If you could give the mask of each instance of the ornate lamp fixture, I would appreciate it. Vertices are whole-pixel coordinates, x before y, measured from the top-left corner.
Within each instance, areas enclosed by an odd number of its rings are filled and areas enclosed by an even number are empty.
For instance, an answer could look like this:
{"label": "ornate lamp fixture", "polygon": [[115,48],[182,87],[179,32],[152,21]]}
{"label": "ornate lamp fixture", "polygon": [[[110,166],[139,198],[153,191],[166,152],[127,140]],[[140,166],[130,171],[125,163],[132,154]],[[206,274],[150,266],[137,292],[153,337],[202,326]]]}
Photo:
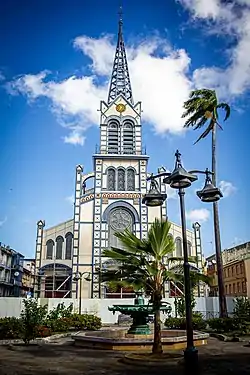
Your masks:
{"label": "ornate lamp fixture", "polygon": [[150,207],[161,206],[166,199],[168,195],[160,193],[160,189],[158,184],[153,175],[151,175],[150,187],[148,193],[146,193],[142,200],[142,203]]}
{"label": "ornate lamp fixture", "polygon": [[172,173],[167,177],[163,180],[164,183],[169,184],[171,188],[178,189],[183,189],[188,188],[193,182],[197,180],[197,176],[194,175],[186,171],[183,167],[181,161],[181,155],[177,149],[175,156],[176,158],[175,167]]}
{"label": "ornate lamp fixture", "polygon": [[220,189],[214,186],[210,177],[211,172],[207,171],[209,170],[207,168],[205,172],[206,174],[205,184],[202,190],[196,192],[197,196],[201,199],[202,202],[215,202],[219,200],[219,199],[223,197],[223,195]]}

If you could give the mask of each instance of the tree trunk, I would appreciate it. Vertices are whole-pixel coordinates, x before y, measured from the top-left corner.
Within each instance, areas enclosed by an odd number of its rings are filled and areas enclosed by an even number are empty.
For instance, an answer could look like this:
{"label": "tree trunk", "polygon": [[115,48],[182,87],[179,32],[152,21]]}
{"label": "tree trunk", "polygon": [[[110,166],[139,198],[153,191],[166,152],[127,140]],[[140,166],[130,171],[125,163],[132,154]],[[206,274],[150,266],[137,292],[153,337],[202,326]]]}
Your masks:
{"label": "tree trunk", "polygon": [[160,310],[158,305],[156,311],[155,309],[154,318],[154,341],[152,351],[153,354],[160,354],[164,351],[162,350],[161,333],[161,327]]}
{"label": "tree trunk", "polygon": [[[227,317],[227,308],[226,301],[224,284],[223,275],[223,264],[222,260],[221,247],[220,230],[219,221],[218,202],[214,202],[213,205],[214,227],[215,245],[216,256],[217,270],[218,283],[219,299],[220,317]],[[216,123],[214,123],[212,133],[212,170],[213,174],[212,179],[214,186],[216,186],[217,179],[216,172]]]}

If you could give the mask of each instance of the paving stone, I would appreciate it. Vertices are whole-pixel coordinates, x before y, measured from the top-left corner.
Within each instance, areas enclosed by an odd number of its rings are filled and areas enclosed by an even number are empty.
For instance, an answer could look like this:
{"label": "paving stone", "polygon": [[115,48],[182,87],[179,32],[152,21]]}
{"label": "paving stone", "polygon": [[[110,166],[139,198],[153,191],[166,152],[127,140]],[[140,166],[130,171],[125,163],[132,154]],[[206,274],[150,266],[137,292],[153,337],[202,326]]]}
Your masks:
{"label": "paving stone", "polygon": [[[52,374],[69,375],[97,375],[101,374],[114,375],[137,375],[140,371],[137,366],[130,365],[122,363],[121,359],[124,357],[125,353],[121,352],[115,352],[91,349],[84,349],[73,346],[69,338],[59,338],[57,343],[48,343],[42,346],[33,345],[29,346],[19,346],[17,350],[9,350],[7,346],[0,346],[0,375],[47,375]],[[250,347],[241,342],[224,342],[214,338],[210,338],[207,346],[199,347],[199,357],[201,370],[200,375],[250,375]],[[183,366],[175,366],[168,364],[164,369],[154,368],[151,366],[143,368],[143,375],[158,375],[162,374],[183,375]]]}

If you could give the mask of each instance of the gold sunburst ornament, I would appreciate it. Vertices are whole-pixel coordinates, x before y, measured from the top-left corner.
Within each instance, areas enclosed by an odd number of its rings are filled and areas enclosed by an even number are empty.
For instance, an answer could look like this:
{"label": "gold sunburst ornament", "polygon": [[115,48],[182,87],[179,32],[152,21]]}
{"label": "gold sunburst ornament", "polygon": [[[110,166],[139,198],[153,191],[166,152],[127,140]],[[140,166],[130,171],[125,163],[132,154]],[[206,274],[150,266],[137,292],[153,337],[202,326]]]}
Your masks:
{"label": "gold sunburst ornament", "polygon": [[126,110],[126,106],[124,104],[120,103],[116,105],[116,111],[120,113],[124,112]]}

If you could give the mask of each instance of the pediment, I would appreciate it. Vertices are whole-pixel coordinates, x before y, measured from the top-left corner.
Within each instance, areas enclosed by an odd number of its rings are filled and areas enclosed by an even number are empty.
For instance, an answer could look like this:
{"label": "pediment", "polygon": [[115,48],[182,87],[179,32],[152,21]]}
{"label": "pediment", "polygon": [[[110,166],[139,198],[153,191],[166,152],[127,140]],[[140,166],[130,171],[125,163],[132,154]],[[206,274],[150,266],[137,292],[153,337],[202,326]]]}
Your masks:
{"label": "pediment", "polygon": [[101,123],[105,123],[107,118],[117,116],[120,118],[127,117],[131,117],[137,120],[138,124],[140,122],[141,112],[141,102],[137,102],[137,104],[133,105],[128,101],[126,99],[121,93],[114,101],[109,104],[105,103],[106,102],[101,102]]}

